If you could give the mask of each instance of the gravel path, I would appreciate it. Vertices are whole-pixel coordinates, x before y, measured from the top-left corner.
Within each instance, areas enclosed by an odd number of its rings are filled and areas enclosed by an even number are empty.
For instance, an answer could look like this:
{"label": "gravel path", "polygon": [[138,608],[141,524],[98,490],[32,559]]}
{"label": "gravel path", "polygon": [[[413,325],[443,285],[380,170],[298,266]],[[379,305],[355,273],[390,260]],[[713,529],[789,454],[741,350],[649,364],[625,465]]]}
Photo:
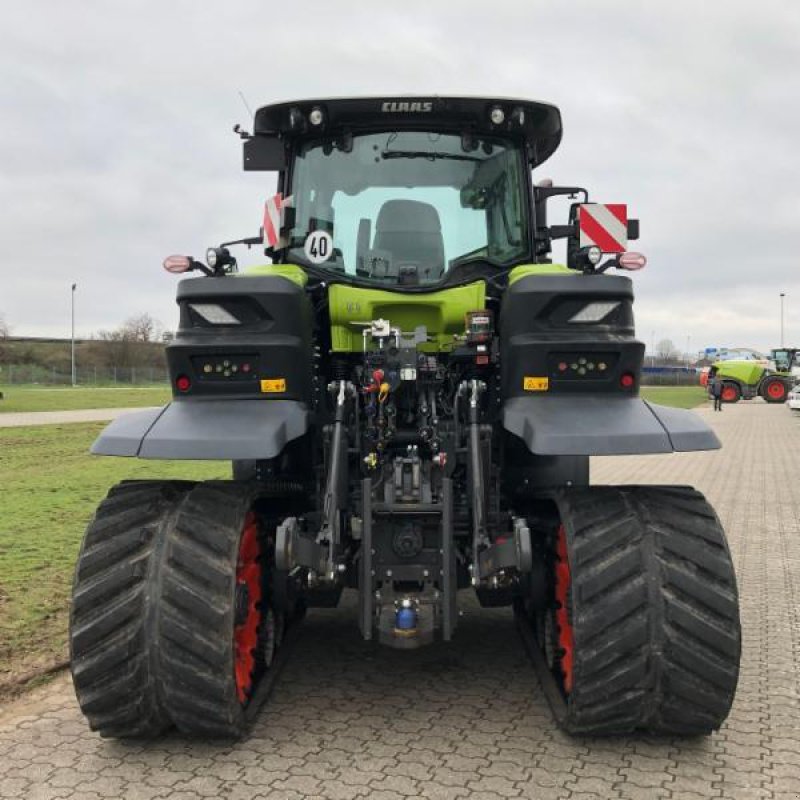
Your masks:
{"label": "gravel path", "polygon": [[12,412],[0,414],[0,428],[7,427],[16,427],[101,421],[109,421],[129,412],[148,410],[145,408],[137,407],[130,408],[88,409],[60,411],[34,412]]}

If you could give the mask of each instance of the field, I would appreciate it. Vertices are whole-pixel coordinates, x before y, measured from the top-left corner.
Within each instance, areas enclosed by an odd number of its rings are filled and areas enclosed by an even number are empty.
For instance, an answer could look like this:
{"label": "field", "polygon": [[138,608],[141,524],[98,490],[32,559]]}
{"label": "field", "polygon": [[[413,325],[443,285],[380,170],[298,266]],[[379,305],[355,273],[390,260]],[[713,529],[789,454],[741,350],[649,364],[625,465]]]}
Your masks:
{"label": "field", "polygon": [[0,506],[0,689],[11,678],[66,657],[66,619],[72,573],[83,530],[93,511],[110,486],[122,479],[170,477],[200,479],[228,476],[230,467],[225,462],[161,462],[92,457],[87,453],[89,445],[104,425],[100,423],[0,429],[0,479],[2,502]]}
{"label": "field", "polygon": [[161,405],[168,401],[170,394],[169,387],[163,384],[142,387],[110,388],[78,387],[44,387],[24,385],[0,385],[3,398],[0,402],[0,412],[27,412],[105,408],[119,408]]}

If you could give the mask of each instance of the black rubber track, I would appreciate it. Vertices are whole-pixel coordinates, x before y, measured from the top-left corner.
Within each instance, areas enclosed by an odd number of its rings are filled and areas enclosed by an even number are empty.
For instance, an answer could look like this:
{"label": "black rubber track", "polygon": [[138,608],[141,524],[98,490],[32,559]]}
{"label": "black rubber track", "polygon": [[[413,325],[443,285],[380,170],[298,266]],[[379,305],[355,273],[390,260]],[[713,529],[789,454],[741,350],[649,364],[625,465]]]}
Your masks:
{"label": "black rubber track", "polygon": [[159,633],[159,682],[165,711],[182,733],[215,737],[239,737],[245,733],[253,713],[264,698],[262,693],[245,708],[239,701],[234,674],[234,642],[236,571],[240,539],[247,514],[259,496],[257,487],[242,483],[209,481],[197,485],[185,498],[167,536],[162,574],[160,628]]}
{"label": "black rubber track", "polygon": [[75,572],[69,634],[72,675],[78,702],[92,729],[108,737],[153,737],[172,724],[159,706],[155,675],[155,653],[158,569],[166,531],[180,501],[195,484],[178,481],[127,481],[114,487],[98,508],[85,533]]}
{"label": "black rubber track", "polygon": [[741,638],[735,575],[725,536],[716,514],[700,493],[688,487],[626,487],[567,489],[554,496],[566,534],[572,581],[571,604],[574,645],[574,689],[566,698],[560,721],[569,732],[599,735],[624,734],[640,730],[655,734],[702,735],[719,728],[729,712],[738,680]]}

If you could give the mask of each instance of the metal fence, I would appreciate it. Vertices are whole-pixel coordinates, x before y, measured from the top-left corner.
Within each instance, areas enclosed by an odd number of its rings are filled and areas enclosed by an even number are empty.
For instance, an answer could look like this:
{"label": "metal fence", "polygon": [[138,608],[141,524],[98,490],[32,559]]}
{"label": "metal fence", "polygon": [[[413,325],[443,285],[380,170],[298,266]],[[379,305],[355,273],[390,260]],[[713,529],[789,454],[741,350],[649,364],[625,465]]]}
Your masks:
{"label": "metal fence", "polygon": [[[166,383],[170,380],[166,367],[151,366],[147,367],[83,367],[76,365],[76,381],[77,385],[94,386],[136,385]],[[72,381],[72,371],[29,364],[21,365],[0,365],[0,384],[70,385]]]}
{"label": "metal fence", "polygon": [[700,374],[693,367],[649,366],[645,365],[642,370],[641,381],[642,385],[657,386],[700,386]]}

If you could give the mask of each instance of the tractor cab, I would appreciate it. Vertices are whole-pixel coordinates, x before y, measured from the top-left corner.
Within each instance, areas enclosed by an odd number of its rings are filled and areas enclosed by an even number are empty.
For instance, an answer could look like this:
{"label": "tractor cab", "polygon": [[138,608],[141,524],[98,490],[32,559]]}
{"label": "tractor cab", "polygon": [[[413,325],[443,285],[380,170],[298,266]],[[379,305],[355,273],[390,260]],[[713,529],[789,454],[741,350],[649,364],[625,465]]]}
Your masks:
{"label": "tractor cab", "polygon": [[[293,264],[323,273],[329,280],[400,289],[464,283],[488,271],[493,274],[547,259],[552,238],[569,238],[570,267],[596,266],[602,252],[597,248],[593,265],[585,264],[578,243],[578,203],[572,209],[569,226],[547,227],[545,201],[555,194],[589,195],[578,187],[533,187],[530,173],[556,150],[562,135],[560,112],[554,105],[522,100],[438,97],[422,100],[376,98],[316,100],[265,106],[256,113],[253,134],[243,132],[245,170],[278,171],[278,195],[267,203],[263,241],[273,262]],[[635,223],[616,222],[635,236]]]}

